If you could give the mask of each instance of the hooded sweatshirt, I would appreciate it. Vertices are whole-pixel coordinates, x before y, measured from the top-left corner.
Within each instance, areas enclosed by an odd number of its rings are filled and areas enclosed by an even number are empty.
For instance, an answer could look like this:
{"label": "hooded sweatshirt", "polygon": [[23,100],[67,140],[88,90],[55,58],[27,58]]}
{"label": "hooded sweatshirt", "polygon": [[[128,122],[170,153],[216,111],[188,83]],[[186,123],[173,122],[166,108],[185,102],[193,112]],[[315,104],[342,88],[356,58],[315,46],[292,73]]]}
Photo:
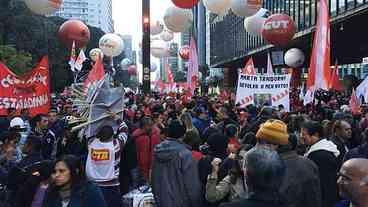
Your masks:
{"label": "hooded sweatshirt", "polygon": [[322,139],[311,146],[305,156],[314,162],[318,166],[322,196],[322,207],[334,207],[338,200],[337,184],[338,162],[338,157],[340,153],[336,146],[333,142],[326,139]]}
{"label": "hooded sweatshirt", "polygon": [[152,173],[152,186],[153,192],[157,206],[164,207],[197,207],[201,206],[200,198],[201,194],[201,185],[199,180],[198,171],[196,163],[192,158],[192,153],[185,145],[174,139],[168,138],[168,139],[157,145],[154,150],[154,157]]}

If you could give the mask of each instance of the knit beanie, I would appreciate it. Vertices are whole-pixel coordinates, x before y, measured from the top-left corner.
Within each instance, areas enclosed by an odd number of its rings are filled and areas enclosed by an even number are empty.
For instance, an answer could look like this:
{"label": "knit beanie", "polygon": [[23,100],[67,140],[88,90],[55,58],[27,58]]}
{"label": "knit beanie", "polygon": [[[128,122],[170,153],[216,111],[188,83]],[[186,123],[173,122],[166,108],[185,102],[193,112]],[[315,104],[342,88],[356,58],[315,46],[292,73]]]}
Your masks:
{"label": "knit beanie", "polygon": [[271,120],[267,120],[264,124],[262,124],[256,135],[257,139],[259,140],[263,140],[269,143],[279,145],[284,145],[288,144],[288,140],[289,134],[288,136],[287,126],[283,121],[274,119],[269,119]]}

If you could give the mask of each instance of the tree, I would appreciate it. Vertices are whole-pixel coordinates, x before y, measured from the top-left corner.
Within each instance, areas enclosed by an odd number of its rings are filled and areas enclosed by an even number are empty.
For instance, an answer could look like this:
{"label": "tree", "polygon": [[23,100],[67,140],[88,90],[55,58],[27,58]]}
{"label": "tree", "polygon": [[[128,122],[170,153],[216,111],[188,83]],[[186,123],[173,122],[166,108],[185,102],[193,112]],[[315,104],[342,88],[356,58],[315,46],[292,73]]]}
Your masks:
{"label": "tree", "polygon": [[31,54],[23,51],[19,51],[19,53],[14,47],[7,45],[0,45],[0,61],[4,63],[9,69],[17,75],[21,75],[31,70],[32,68],[32,58]]}

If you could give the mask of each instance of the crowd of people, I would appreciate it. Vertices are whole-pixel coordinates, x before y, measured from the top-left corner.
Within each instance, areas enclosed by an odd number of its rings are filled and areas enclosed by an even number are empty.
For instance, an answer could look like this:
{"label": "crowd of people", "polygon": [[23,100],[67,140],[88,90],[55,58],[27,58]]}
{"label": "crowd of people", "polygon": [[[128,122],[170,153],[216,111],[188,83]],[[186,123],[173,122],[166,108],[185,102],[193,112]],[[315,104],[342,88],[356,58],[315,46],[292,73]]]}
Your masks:
{"label": "crowd of people", "polygon": [[101,126],[93,137],[83,137],[83,129],[75,130],[75,123],[70,121],[79,117],[78,110],[72,104],[72,100],[64,98],[57,98],[48,114],[39,114],[31,118],[28,110],[8,109],[8,115],[0,119],[0,207],[131,207],[127,203],[123,203],[122,198],[126,194],[143,186],[149,186],[152,190],[154,201],[148,205],[160,207],[352,207],[368,207],[368,110],[362,108],[361,114],[352,114],[347,103],[320,102],[314,106],[304,107],[297,111],[286,112],[283,106],[274,107],[266,105],[256,106],[251,105],[244,107],[234,104],[234,100],[203,96],[195,96],[190,99],[178,94],[159,94],[145,95],[130,93],[125,94],[124,116],[117,119],[115,114],[111,114],[111,119],[115,121],[118,128],[108,125]]}

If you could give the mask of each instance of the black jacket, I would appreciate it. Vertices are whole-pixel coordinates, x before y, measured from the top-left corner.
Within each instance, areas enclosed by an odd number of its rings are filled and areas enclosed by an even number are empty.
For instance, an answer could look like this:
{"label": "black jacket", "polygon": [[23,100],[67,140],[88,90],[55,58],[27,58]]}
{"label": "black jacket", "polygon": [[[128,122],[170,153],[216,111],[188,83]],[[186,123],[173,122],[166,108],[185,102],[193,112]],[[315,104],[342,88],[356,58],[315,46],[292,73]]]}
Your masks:
{"label": "black jacket", "polygon": [[192,153],[185,145],[174,139],[168,139],[157,145],[154,151],[154,159],[152,171],[152,186],[153,192],[157,206],[162,207],[201,207],[201,186],[198,175],[198,171],[196,163],[192,158]]}
{"label": "black jacket", "polygon": [[286,172],[285,176],[280,188],[281,195],[283,195],[285,200],[288,207],[321,207],[321,196],[320,181],[318,171],[318,167],[314,163],[314,162],[298,155],[295,151],[291,151],[280,154],[285,163],[286,167]]}
{"label": "black jacket", "polygon": [[318,166],[319,170],[319,174],[321,186],[322,198],[322,207],[334,207],[338,200],[337,181],[337,174],[339,170],[338,167],[339,163],[338,158],[339,152],[336,145],[332,142],[325,139],[322,139],[311,147],[307,153],[307,157],[311,160]]}
{"label": "black jacket", "polygon": [[286,207],[286,206],[281,204],[279,200],[277,200],[277,195],[265,192],[261,192],[263,193],[254,193],[250,194],[248,198],[244,199],[241,199],[237,201],[229,203],[225,203],[219,206],[222,207]]}
{"label": "black jacket", "polygon": [[368,143],[365,143],[351,150],[345,154],[344,161],[346,161],[355,158],[361,158],[368,159]]}
{"label": "black jacket", "polygon": [[340,153],[338,157],[338,168],[340,168],[341,167],[343,163],[343,159],[348,150],[347,145],[339,138],[335,136],[330,139],[337,147]]}

